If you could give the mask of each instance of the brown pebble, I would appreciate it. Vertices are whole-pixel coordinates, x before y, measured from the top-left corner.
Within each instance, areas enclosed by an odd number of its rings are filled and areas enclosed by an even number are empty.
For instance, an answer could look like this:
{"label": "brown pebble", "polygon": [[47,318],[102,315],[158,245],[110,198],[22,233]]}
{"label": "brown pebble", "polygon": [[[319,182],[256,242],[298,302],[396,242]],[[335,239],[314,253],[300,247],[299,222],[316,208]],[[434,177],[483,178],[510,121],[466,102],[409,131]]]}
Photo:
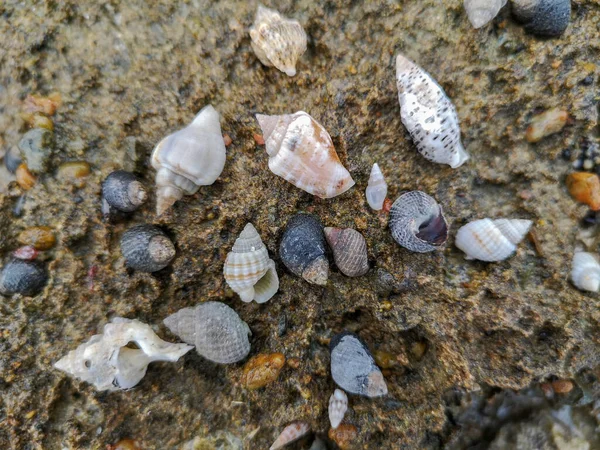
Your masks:
{"label": "brown pebble", "polygon": [[391,301],[387,300],[386,300],[382,302],[380,306],[383,311],[389,311],[393,308],[393,304]]}
{"label": "brown pebble", "polygon": [[228,134],[224,134],[223,137],[224,143],[226,147],[232,144],[232,139]]}
{"label": "brown pebble", "polygon": [[574,385],[571,381],[567,380],[557,380],[552,382],[552,386],[554,390],[557,394],[565,394],[569,393],[573,389]]}
{"label": "brown pebble", "polygon": [[245,364],[241,381],[246,388],[251,390],[261,388],[274,381],[278,378],[281,369],[285,363],[285,356],[280,353],[274,353],[270,354],[260,354],[253,357]]}
{"label": "brown pebble", "polygon": [[29,190],[34,186],[36,182],[36,178],[29,170],[26,164],[22,162],[22,164],[18,166],[15,173],[17,182],[20,187],[25,190]]}
{"label": "brown pebble", "polygon": [[47,250],[53,247],[56,243],[56,239],[51,228],[44,226],[37,227],[31,227],[26,229],[20,233],[17,239],[20,244],[33,246],[36,250]]}
{"label": "brown pebble", "polygon": [[534,143],[539,141],[545,137],[558,132],[564,127],[569,117],[566,111],[555,108],[534,117],[526,132],[526,138],[529,143]]}
{"label": "brown pebble", "polygon": [[85,179],[91,172],[90,166],[87,162],[83,161],[79,161],[77,162],[70,162],[64,163],[58,168],[58,172],[57,174],[59,179],[64,182],[68,182],[73,184],[80,189],[86,185]]}
{"label": "brown pebble", "polygon": [[342,423],[335,429],[331,428],[328,434],[329,438],[335,442],[341,450],[345,450],[353,448],[358,436],[358,432],[356,427],[350,424]]}
{"label": "brown pebble", "polygon": [[258,134],[255,133],[253,136],[255,141],[257,145],[264,145],[265,143],[264,139],[262,135]]}
{"label": "brown pebble", "polygon": [[378,366],[383,369],[388,369],[392,368],[398,364],[398,362],[395,355],[389,352],[381,350],[377,350],[373,352],[373,356],[377,365]]}
{"label": "brown pebble", "polygon": [[547,398],[551,398],[554,394],[554,391],[550,383],[542,383],[540,386],[540,387],[544,394]]}
{"label": "brown pebble", "polygon": [[126,438],[119,441],[116,444],[107,446],[107,450],[143,450],[139,442],[133,439]]}
{"label": "brown pebble", "polygon": [[424,356],[426,352],[427,348],[427,344],[424,342],[414,342],[411,346],[410,350],[413,357],[418,361],[420,361]]}
{"label": "brown pebble", "polygon": [[600,210],[600,179],[598,175],[586,172],[576,172],[568,175],[566,181],[567,187],[572,197],[579,202],[586,204],[594,211]]}
{"label": "brown pebble", "polygon": [[299,358],[289,358],[287,361],[287,365],[292,368],[295,369],[299,368],[301,362]]}
{"label": "brown pebble", "polygon": [[59,93],[53,93],[45,97],[34,95],[28,95],[24,101],[23,110],[28,113],[41,113],[48,116],[54,115],[57,109],[60,105],[63,102]]}

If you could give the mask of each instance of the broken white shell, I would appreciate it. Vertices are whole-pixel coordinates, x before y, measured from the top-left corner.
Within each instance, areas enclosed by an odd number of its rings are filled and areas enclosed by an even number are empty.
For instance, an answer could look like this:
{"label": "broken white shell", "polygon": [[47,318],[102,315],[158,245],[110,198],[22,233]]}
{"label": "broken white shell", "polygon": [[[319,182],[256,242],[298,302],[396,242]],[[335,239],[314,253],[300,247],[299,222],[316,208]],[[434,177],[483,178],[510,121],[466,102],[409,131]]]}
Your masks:
{"label": "broken white shell", "polygon": [[218,112],[209,104],[203,108],[196,116],[190,125],[168,136],[158,143],[152,154],[151,161],[152,166],[157,170],[156,179],[157,215],[160,215],[184,195],[191,195],[197,192],[200,186],[213,184],[220,175],[225,165],[226,151],[221,130]]}
{"label": "broken white shell", "polygon": [[460,166],[470,158],[461,144],[459,123],[455,107],[440,86],[427,72],[401,54],[396,58],[397,82],[401,112],[401,118],[419,152],[428,160],[436,163],[447,164],[454,168]]}
{"label": "broken white shell", "polygon": [[467,255],[465,259],[475,259],[490,262],[502,261],[512,255],[516,250],[517,244],[521,242],[532,226],[533,222],[529,220],[519,219],[498,219],[494,220],[486,218],[486,219],[477,220],[469,223],[459,229],[456,236],[455,245]]}
{"label": "broken white shell", "polygon": [[387,184],[381,171],[377,163],[374,163],[372,167],[369,180],[368,181],[368,185],[365,191],[367,202],[372,209],[378,211],[382,209],[387,193]]}
{"label": "broken white shell", "polygon": [[493,19],[494,19],[500,10],[507,2],[507,0],[464,0],[464,7],[467,13],[469,19],[474,28],[478,29],[485,25]]}
{"label": "broken white shell", "polygon": [[[148,364],[154,361],[176,361],[194,347],[186,344],[176,344],[163,341],[155,334],[150,326],[139,321],[116,317],[104,327],[103,334],[95,335],[55,363],[54,367],[84,381],[91,383],[100,391],[132,388],[144,377]],[[126,346],[133,341],[139,348],[130,348]]]}
{"label": "broken white shell", "polygon": [[251,45],[256,55],[264,66],[273,66],[290,76],[295,76],[297,61],[307,48],[307,37],[300,23],[296,20],[284,18],[276,11],[259,5],[254,23],[250,31]]}
{"label": "broken white shell", "polygon": [[249,222],[235,242],[231,251],[228,255],[224,267],[224,275],[227,283],[233,291],[239,294],[242,301],[247,302],[255,301],[260,304],[267,301],[278,291],[279,283],[274,261],[269,258],[267,249],[254,226]]}
{"label": "broken white shell", "polygon": [[597,259],[592,253],[584,252],[575,252],[572,262],[571,279],[574,285],[581,290],[593,292],[598,292],[600,288],[600,265]]}
{"label": "broken white shell", "polygon": [[305,422],[293,422],[284,428],[284,429],[268,450],[276,450],[280,449],[293,442],[296,441],[305,435],[310,431],[310,426]]}
{"label": "broken white shell", "polygon": [[321,198],[332,198],[345,192],[355,184],[348,171],[341,163],[333,145],[331,138],[327,131],[307,113],[299,110],[297,113],[278,116],[272,116],[257,114],[256,117],[262,130],[266,148],[269,158],[269,169],[275,174],[283,178],[295,186]]}
{"label": "broken white shell", "polygon": [[348,398],[345,392],[339,389],[336,389],[329,399],[329,405],[328,410],[331,426],[334,430],[340,425],[348,408]]}

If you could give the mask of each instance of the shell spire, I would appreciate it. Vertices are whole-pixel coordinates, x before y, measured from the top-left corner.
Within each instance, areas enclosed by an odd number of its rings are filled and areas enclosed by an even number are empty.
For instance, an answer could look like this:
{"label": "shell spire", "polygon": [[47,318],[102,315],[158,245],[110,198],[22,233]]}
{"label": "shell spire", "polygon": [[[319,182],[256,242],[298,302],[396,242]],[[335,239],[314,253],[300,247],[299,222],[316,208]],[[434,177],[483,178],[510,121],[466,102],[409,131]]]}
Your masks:
{"label": "shell spire", "polygon": [[283,448],[289,444],[298,440],[304,436],[310,431],[310,427],[308,423],[300,421],[291,423],[287,426],[283,430],[268,450],[278,450]]}
{"label": "shell spire", "polygon": [[339,389],[335,389],[329,400],[328,412],[331,425],[332,428],[335,429],[340,425],[348,408],[348,398],[345,392]]}
{"label": "shell spire", "polygon": [[600,265],[597,259],[592,253],[584,252],[575,252],[572,262],[571,277],[572,282],[578,289],[591,292],[598,292],[600,289]]}
{"label": "shell spire", "polygon": [[378,211],[383,208],[383,204],[387,195],[387,191],[388,187],[383,174],[377,163],[373,164],[365,193],[368,204],[374,210]]}
{"label": "shell spire", "polygon": [[500,10],[507,2],[507,0],[464,0],[464,7],[467,13],[469,19],[474,28],[479,29],[496,17]]}

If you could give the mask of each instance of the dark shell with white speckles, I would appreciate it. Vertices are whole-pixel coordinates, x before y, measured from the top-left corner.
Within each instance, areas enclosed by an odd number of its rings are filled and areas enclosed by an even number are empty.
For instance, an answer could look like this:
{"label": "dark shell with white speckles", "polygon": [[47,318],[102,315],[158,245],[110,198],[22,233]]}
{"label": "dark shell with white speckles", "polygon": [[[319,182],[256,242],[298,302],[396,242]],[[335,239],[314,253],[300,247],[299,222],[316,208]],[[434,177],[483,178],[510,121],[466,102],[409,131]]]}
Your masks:
{"label": "dark shell with white speckles", "polygon": [[15,294],[20,294],[26,296],[34,296],[41,292],[48,280],[48,274],[43,264],[37,262],[17,259],[13,259],[7,263],[0,274],[0,294],[7,296]]}
{"label": "dark shell with white speckles", "polygon": [[131,268],[143,272],[154,272],[165,268],[175,256],[175,248],[172,242],[160,228],[152,225],[145,224],[132,227],[124,233],[121,242],[121,251],[126,261],[126,265]]}

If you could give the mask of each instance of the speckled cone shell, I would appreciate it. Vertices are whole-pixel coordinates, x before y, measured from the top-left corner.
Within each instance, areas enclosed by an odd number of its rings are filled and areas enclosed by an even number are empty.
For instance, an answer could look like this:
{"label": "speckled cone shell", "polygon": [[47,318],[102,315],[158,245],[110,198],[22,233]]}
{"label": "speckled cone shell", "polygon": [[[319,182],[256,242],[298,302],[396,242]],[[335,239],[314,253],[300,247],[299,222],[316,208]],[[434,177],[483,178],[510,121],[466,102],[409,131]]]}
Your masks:
{"label": "speckled cone shell", "polygon": [[269,169],[275,174],[283,178],[295,186],[320,198],[332,198],[345,192],[355,184],[346,168],[341,164],[330,137],[326,130],[309,115],[305,112],[299,111],[294,114],[278,116],[256,115],[258,121],[262,130],[267,152],[269,156]]}
{"label": "speckled cone shell", "polygon": [[310,426],[305,422],[294,422],[289,425],[284,428],[284,429],[268,450],[277,450],[283,448],[289,444],[299,439],[305,435],[310,431]]}
{"label": "speckled cone shell", "polygon": [[464,7],[467,13],[469,19],[474,28],[480,28],[485,25],[493,19],[494,19],[500,10],[507,2],[507,0],[464,0]]}
{"label": "speckled cone shell", "polygon": [[247,302],[254,300],[258,303],[263,303],[269,300],[277,291],[279,287],[279,282],[274,263],[269,257],[268,252],[258,233],[252,224],[248,223],[234,244],[232,251],[228,254],[224,267],[224,275],[227,283],[233,291],[239,294],[242,301]]}
{"label": "speckled cone shell", "polygon": [[264,66],[273,66],[290,76],[295,76],[297,61],[307,48],[307,37],[299,21],[284,18],[276,11],[259,5],[254,23],[250,31],[251,45],[256,55]]}
{"label": "speckled cone shell", "polygon": [[248,337],[251,333],[248,326],[233,309],[223,303],[210,301],[199,305],[193,308],[185,308],[166,318],[163,322],[171,331],[185,342],[196,346],[196,351],[202,356],[216,363],[227,364],[238,362],[246,357],[250,350],[250,343]]}
{"label": "speckled cone shell", "polygon": [[367,273],[369,269],[367,247],[364,237],[357,230],[326,227],[324,230],[327,241],[332,249],[336,265],[342,273],[350,277],[354,277],[361,276]]}
{"label": "speckled cone shell", "polygon": [[512,0],[512,10],[514,15],[520,22],[524,23],[526,30],[537,35],[544,36],[558,36],[564,32],[568,26],[570,20],[571,8],[571,0]]}
{"label": "speckled cone shell", "polygon": [[411,251],[422,253],[434,251],[445,244],[448,234],[448,226],[441,207],[432,197],[420,191],[412,191],[402,195],[395,201],[390,210],[389,227],[393,238],[402,246]]}
{"label": "speckled cone shell", "polygon": [[348,398],[344,391],[337,388],[331,396],[329,400],[328,412],[331,425],[331,428],[336,429],[341,423],[348,408]]}
{"label": "speckled cone shell", "polygon": [[532,225],[532,221],[521,219],[500,219],[492,220],[487,218],[478,220],[469,223],[458,230],[455,241],[455,245],[467,255],[465,259],[475,259],[490,262],[501,261],[509,257],[516,251],[517,245],[525,237]]}
{"label": "speckled cone shell", "polygon": [[387,386],[380,370],[377,366],[366,345],[353,333],[344,332],[333,337],[330,343],[331,361],[331,371],[332,377],[338,386],[347,392],[368,397],[378,397],[388,394]]}
{"label": "speckled cone shell", "polygon": [[576,252],[572,260],[571,279],[574,285],[581,290],[593,292],[598,292],[600,288],[600,264],[593,254],[585,252]]}
{"label": "speckled cone shell", "polygon": [[454,168],[458,167],[468,160],[469,156],[464,149],[461,142],[459,123],[455,108],[443,90],[433,78],[421,68],[402,55],[398,55],[396,60],[397,80],[402,121],[409,133],[419,152],[428,160],[436,163],[447,164]]}
{"label": "speckled cone shell", "polygon": [[375,163],[372,167],[369,180],[368,181],[368,185],[365,191],[367,202],[372,209],[378,211],[382,209],[387,193],[387,184],[381,171],[377,163]]}
{"label": "speckled cone shell", "polygon": [[200,186],[213,184],[220,175],[224,167],[226,155],[226,151],[221,131],[218,112],[209,104],[199,112],[190,125],[164,138],[154,149],[151,159],[152,166],[157,170],[156,181],[157,195],[157,215],[161,214],[184,195],[191,195],[198,191]]}

